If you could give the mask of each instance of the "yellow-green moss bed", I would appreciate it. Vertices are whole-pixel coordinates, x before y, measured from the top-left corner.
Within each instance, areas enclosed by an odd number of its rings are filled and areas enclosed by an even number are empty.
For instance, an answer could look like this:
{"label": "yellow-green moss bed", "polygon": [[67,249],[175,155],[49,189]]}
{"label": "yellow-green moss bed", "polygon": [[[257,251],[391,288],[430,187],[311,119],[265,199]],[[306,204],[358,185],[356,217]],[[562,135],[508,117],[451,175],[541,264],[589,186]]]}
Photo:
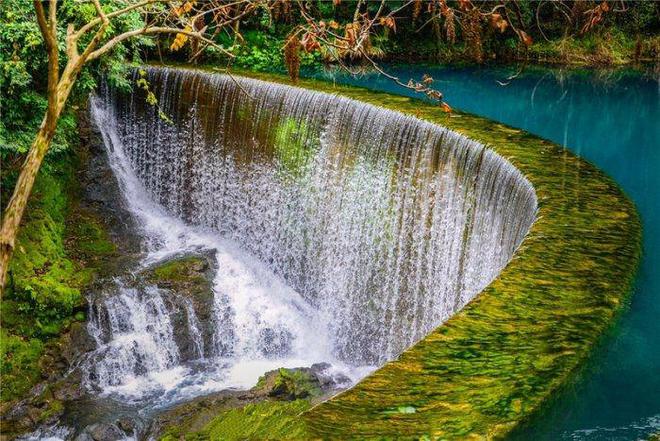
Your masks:
{"label": "yellow-green moss bed", "polygon": [[[292,405],[277,402],[264,404],[269,409],[259,413],[252,408],[219,415],[204,432],[222,438],[250,438],[253,432],[221,434],[222,421],[228,417],[242,419],[241,427],[262,427],[282,407],[277,427],[285,420],[294,428],[289,437],[315,439],[499,439],[528,419],[579,369],[599,339],[612,323],[628,298],[640,254],[641,227],[635,207],[614,182],[598,169],[555,144],[522,131],[473,115],[457,112],[449,116],[436,105],[405,97],[312,80],[301,80],[297,86],[340,95],[412,115],[450,128],[488,145],[518,168],[533,184],[539,200],[538,218],[512,260],[496,280],[462,310],[418,343],[350,389],[327,401],[298,413],[287,412]],[[290,84],[287,78],[279,75],[247,72],[237,74],[264,80]],[[263,438],[283,438],[279,428]]]}

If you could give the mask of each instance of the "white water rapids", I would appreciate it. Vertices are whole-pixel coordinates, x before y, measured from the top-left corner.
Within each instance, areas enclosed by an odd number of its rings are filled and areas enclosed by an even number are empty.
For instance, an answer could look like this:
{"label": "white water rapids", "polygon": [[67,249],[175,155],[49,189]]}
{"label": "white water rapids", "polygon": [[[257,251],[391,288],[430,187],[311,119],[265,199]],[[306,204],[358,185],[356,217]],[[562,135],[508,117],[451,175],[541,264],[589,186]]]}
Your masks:
{"label": "white water rapids", "polygon": [[[508,162],[482,145],[449,130],[404,115],[348,99],[287,86],[180,69],[148,68],[144,77],[158,98],[158,107],[148,106],[142,93],[126,95],[107,88],[91,102],[92,116],[98,127],[129,212],[137,220],[144,243],[143,268],[175,256],[210,249],[215,261],[211,323],[201,323],[191,302],[180,292],[186,315],[185,330],[173,327],[170,293],[153,285],[133,286],[120,279],[96,304],[88,326],[98,345],[88,362],[87,385],[92,389],[133,401],[158,395],[160,401],[170,402],[220,389],[251,387],[265,370],[327,362],[355,382],[376,367],[394,358],[456,312],[491,282],[511,258],[535,218],[537,200],[531,184]],[[184,332],[194,348],[183,352],[175,337]],[[212,326],[212,339],[204,339],[204,326]]]}

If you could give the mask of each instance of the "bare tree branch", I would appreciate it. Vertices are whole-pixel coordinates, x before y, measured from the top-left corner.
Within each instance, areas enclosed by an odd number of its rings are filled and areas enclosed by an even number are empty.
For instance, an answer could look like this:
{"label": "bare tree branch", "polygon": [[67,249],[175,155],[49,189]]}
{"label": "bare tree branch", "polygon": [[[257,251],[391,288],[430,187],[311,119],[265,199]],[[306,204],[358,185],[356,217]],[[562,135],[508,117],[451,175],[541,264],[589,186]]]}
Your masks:
{"label": "bare tree branch", "polygon": [[218,49],[231,58],[235,57],[232,53],[205,37],[199,33],[176,28],[153,26],[123,33],[114,37],[98,49],[90,53],[87,59],[89,61],[96,59],[106,53],[119,43],[126,40],[139,35],[170,34],[181,34],[200,39],[209,45]]}

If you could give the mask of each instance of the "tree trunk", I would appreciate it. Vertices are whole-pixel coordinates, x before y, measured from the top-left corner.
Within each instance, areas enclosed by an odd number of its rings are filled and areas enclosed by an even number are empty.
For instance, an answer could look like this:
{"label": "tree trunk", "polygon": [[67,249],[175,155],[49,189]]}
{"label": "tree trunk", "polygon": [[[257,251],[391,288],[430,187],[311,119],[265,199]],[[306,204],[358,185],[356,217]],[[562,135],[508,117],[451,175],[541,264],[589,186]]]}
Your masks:
{"label": "tree trunk", "polygon": [[46,116],[32,145],[23,165],[11,198],[3,214],[2,225],[0,232],[0,296],[4,291],[9,262],[14,248],[17,232],[30,194],[39,169],[55,132],[57,120],[51,120]]}

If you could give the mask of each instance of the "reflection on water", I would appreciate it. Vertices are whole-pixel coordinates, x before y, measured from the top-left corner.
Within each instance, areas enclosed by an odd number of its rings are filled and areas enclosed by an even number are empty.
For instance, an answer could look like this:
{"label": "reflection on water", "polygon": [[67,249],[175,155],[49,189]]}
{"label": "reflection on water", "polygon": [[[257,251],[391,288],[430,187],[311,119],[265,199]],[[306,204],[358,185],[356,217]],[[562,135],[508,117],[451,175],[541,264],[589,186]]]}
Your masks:
{"label": "reflection on water", "polygon": [[[437,80],[435,84],[452,106],[514,126],[561,144],[600,167],[616,180],[635,203],[641,215],[644,231],[642,259],[631,304],[577,386],[570,391],[524,433],[519,435],[519,439],[554,440],[634,440],[660,431],[660,287],[660,274],[652,269],[660,268],[660,151],[660,82],[657,74],[643,74],[625,70],[605,72],[584,70],[574,71],[535,68],[526,70],[522,75],[504,86],[499,83],[515,72],[517,68],[455,68],[408,66],[391,66],[389,70],[406,82],[410,77],[419,80],[425,72]],[[414,94],[382,77],[370,74],[355,78],[339,74],[322,74],[337,81],[405,95]]]}

